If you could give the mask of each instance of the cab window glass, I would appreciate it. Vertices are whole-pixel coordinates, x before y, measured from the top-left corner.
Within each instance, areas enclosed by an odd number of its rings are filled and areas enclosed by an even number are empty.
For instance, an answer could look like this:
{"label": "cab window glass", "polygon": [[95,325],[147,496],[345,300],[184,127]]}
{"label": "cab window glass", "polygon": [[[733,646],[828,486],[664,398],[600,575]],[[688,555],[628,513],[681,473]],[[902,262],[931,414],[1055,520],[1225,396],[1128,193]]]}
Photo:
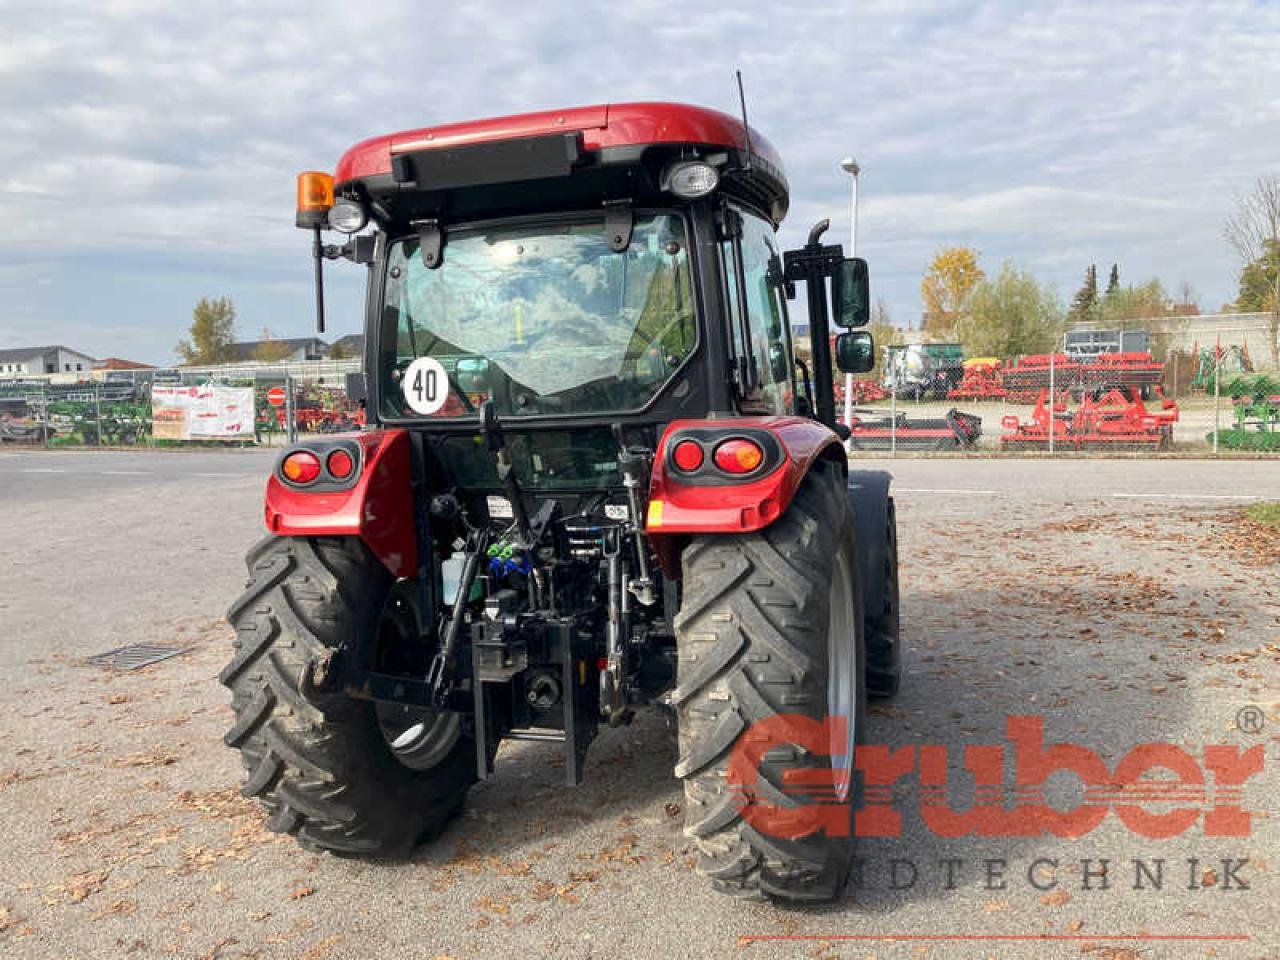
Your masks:
{"label": "cab window glass", "polygon": [[781,263],[772,226],[754,215],[743,213],[739,246],[744,280],[748,335],[751,339],[751,353],[756,371],[756,381],[760,388],[759,404],[769,413],[784,413],[793,411],[792,375],[793,367],[789,325],[782,289]]}

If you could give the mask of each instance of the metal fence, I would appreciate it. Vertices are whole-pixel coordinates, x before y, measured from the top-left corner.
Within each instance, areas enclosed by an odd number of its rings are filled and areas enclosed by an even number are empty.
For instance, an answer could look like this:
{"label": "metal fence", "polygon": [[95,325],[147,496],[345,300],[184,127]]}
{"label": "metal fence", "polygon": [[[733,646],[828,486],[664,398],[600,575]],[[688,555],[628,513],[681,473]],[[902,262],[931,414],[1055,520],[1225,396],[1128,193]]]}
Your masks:
{"label": "metal fence", "polygon": [[[1240,368],[1229,351],[1206,364],[1203,351],[1196,357],[1171,358],[1165,369],[1163,392],[1141,399],[1074,395],[1055,382],[1041,402],[1016,402],[1007,396],[981,401],[934,395],[886,393],[880,384],[857,380],[849,417],[851,451],[874,457],[937,451],[992,453],[1023,451],[1057,455],[1088,452],[1280,452],[1280,375],[1251,373]],[[55,383],[47,379],[0,380],[0,446],[80,447],[281,446],[297,438],[359,429],[365,421],[358,359],[273,365],[110,372],[102,379]],[[198,390],[211,385],[235,391],[245,400],[242,430],[220,436],[183,434],[164,398],[176,392]]]}
{"label": "metal fence", "polygon": [[0,444],[52,447],[130,447],[279,445],[301,436],[357,430],[365,421],[364,411],[347,377],[359,371],[359,360],[294,364],[108,372],[102,379],[79,380],[19,379],[0,380]]}
{"label": "metal fence", "polygon": [[1225,452],[1280,453],[1280,375],[1253,372],[1232,364],[1232,355],[1225,350],[1207,363],[1172,362],[1166,366],[1164,381],[1147,390],[1134,388],[1089,390],[1054,381],[1053,370],[1049,371],[1049,385],[1032,396],[1001,395],[980,399],[947,398],[948,391],[896,391],[864,380],[842,421],[852,428],[847,446],[852,453],[875,457],[930,453],[1019,454],[1048,455],[1111,454],[1136,455],[1161,453],[1214,454]]}

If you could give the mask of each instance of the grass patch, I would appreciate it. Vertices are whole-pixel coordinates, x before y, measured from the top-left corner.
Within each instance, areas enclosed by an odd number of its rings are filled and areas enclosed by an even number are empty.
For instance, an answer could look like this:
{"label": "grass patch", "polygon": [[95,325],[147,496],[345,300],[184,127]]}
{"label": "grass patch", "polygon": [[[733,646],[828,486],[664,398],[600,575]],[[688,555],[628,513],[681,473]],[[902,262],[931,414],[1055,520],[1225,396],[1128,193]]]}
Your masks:
{"label": "grass patch", "polygon": [[1267,501],[1251,504],[1245,508],[1245,515],[1251,520],[1261,525],[1280,529],[1280,501]]}

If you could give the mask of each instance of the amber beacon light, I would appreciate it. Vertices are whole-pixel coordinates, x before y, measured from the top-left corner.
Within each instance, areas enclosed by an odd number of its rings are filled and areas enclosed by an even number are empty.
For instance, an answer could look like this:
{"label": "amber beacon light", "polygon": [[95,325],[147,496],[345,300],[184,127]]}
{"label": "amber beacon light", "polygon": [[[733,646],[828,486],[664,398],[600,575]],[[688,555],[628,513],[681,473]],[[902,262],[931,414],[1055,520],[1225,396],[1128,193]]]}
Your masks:
{"label": "amber beacon light", "polygon": [[330,174],[319,171],[306,171],[299,174],[297,180],[297,210],[296,225],[301,228],[312,229],[326,225],[328,212],[334,203],[334,180]]}

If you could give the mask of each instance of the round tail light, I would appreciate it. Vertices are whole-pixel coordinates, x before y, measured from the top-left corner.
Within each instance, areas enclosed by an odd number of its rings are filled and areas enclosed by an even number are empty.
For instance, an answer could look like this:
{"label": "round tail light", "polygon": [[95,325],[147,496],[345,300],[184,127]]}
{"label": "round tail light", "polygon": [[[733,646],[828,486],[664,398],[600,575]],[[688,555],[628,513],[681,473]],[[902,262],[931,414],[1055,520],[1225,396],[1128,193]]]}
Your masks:
{"label": "round tail light", "polygon": [[315,454],[308,451],[296,451],[285,457],[281,465],[281,472],[287,480],[295,484],[308,484],[317,479],[321,471],[321,464],[319,459]]}
{"label": "round tail light", "polygon": [[714,451],[713,458],[715,465],[724,472],[738,475],[750,473],[757,469],[764,460],[764,453],[761,447],[752,441],[741,439],[731,439],[720,444]]}
{"label": "round tail light", "polygon": [[672,460],[681,471],[688,472],[696,471],[704,463],[704,453],[702,447],[693,440],[684,440],[677,444],[672,452]]}
{"label": "round tail light", "polygon": [[327,459],[327,467],[330,475],[339,480],[344,480],[350,477],[354,470],[354,462],[349,452],[339,449],[330,453]]}

